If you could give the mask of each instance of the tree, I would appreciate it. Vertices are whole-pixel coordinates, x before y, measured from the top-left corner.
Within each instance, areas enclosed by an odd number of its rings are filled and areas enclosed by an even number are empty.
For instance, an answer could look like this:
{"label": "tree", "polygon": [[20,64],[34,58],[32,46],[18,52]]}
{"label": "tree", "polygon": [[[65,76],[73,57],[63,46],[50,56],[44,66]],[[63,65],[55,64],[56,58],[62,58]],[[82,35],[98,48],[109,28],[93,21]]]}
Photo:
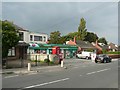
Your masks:
{"label": "tree", "polygon": [[60,37],[61,33],[59,31],[55,31],[50,33],[50,38],[49,43],[52,44],[59,44],[60,42],[61,35]]}
{"label": "tree", "polygon": [[73,40],[76,35],[78,35],[78,32],[73,32],[71,33],[70,33],[64,36],[60,37],[59,41],[60,41],[61,44],[65,43],[66,41]]}
{"label": "tree", "polygon": [[70,40],[74,39],[74,36],[75,38],[78,34],[78,32],[72,32],[74,33],[70,33],[68,34],[69,38],[69,40],[72,39]]}
{"label": "tree", "polygon": [[81,18],[79,27],[78,28],[78,35],[77,35],[79,40],[84,40],[86,35],[87,35],[86,22],[84,19],[85,18]]}
{"label": "tree", "polygon": [[16,46],[19,40],[19,36],[17,35],[18,31],[14,29],[16,28],[14,27],[13,23],[9,22],[6,20],[4,21],[2,21],[2,58],[6,58],[8,54],[8,50],[15,46],[15,44]]}
{"label": "tree", "polygon": [[98,41],[100,43],[105,43],[103,44],[107,45],[107,42],[105,38],[103,37],[101,38],[99,38]]}
{"label": "tree", "polygon": [[66,43],[67,39],[67,37],[66,36],[62,36],[61,38],[60,36],[59,43],[59,44],[63,44]]}
{"label": "tree", "polygon": [[87,41],[89,41],[91,43],[92,42],[96,42],[94,41],[98,40],[98,36],[92,32],[87,32],[87,35],[86,35],[84,40]]}

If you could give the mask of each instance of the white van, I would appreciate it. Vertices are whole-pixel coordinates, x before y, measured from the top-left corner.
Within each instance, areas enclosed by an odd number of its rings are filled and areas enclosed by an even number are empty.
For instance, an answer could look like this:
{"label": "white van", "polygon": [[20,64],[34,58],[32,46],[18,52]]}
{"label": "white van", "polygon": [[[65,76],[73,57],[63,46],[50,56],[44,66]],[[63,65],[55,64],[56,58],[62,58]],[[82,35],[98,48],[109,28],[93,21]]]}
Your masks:
{"label": "white van", "polygon": [[76,57],[78,58],[91,59],[91,55],[93,52],[82,51],[82,52],[77,54]]}

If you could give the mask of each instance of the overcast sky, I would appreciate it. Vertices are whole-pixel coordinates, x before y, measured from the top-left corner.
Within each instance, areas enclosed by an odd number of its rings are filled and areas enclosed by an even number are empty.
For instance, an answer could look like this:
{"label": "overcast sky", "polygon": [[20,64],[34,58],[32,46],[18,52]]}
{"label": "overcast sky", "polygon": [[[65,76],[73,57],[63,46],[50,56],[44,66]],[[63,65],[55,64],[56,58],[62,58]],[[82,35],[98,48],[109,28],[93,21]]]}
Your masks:
{"label": "overcast sky", "polygon": [[63,36],[64,35],[71,32],[76,32],[79,24],[82,17],[86,20],[86,27],[89,32],[93,32],[97,34],[100,37],[104,37],[109,41],[107,42],[112,42],[116,44],[118,44],[118,3],[116,2],[3,2],[2,5],[2,19],[5,20],[13,21],[14,23],[23,28],[33,32],[37,32],[50,34],[50,32],[59,30]]}

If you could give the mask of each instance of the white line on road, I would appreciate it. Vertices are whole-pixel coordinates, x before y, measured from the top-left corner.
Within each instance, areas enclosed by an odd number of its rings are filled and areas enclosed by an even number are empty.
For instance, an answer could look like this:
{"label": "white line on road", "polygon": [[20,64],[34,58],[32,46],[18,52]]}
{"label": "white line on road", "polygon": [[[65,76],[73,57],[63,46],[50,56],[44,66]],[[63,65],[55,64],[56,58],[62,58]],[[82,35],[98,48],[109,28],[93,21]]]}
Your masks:
{"label": "white line on road", "polygon": [[49,84],[56,83],[61,81],[65,81],[69,79],[70,78],[64,78],[66,79],[62,79],[49,82],[40,84],[30,86],[23,88],[25,89],[32,88],[40,86],[48,85]]}
{"label": "white line on road", "polygon": [[98,72],[107,71],[105,70],[110,70],[112,68],[107,68],[109,69],[105,69],[97,71]]}
{"label": "white line on road", "polygon": [[93,74],[97,72],[89,72],[91,73],[87,73],[87,75]]}
{"label": "white line on road", "polygon": [[18,75],[14,75],[12,76],[7,76],[3,78],[10,78],[20,76]]}
{"label": "white line on road", "polygon": [[85,75],[90,75],[96,73],[106,71],[112,69],[110,68],[106,69],[101,70],[88,73]]}

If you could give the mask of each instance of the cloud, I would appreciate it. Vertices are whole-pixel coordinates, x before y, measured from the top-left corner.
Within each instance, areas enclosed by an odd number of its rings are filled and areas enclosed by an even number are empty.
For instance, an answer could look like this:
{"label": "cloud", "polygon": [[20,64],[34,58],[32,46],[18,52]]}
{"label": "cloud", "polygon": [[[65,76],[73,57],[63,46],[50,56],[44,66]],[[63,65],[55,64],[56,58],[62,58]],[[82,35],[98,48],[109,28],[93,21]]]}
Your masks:
{"label": "cloud", "polygon": [[[48,34],[52,31],[58,30],[64,35],[70,32],[74,32],[77,31],[78,26],[80,22],[80,18],[84,17],[87,23],[87,27],[88,31],[91,31],[97,33],[100,37],[104,36],[111,42],[117,43],[117,41],[116,41],[118,37],[116,36],[118,24],[117,26],[117,14],[118,16],[117,9],[117,3],[95,3],[87,2],[89,3],[82,2],[78,3],[72,2],[73,3],[67,2],[44,2],[17,2],[12,3],[6,2],[4,2],[3,5],[3,19],[7,19],[14,22],[15,23],[24,28],[34,32],[43,32]],[[112,33],[111,38],[109,34],[109,33]]]}
{"label": "cloud", "polygon": [[118,2],[120,0],[5,0],[2,2]]}

